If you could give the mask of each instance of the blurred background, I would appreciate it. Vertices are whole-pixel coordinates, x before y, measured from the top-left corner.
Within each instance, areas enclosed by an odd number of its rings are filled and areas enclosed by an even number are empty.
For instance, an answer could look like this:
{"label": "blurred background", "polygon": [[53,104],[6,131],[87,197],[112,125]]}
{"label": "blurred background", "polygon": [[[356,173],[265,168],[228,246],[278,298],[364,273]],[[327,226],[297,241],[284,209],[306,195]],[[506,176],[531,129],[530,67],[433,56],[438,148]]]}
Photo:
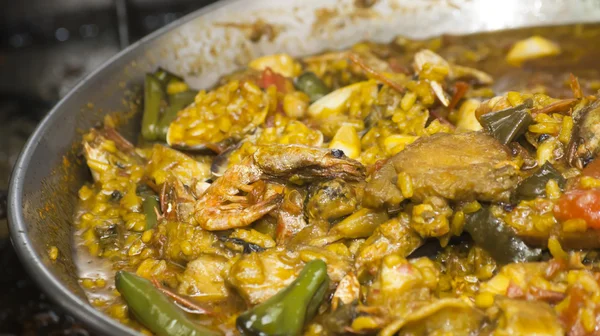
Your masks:
{"label": "blurred background", "polygon": [[[216,1],[206,0],[26,0],[16,1],[0,0],[0,202],[5,204],[10,173],[20,151],[36,125],[56,102],[67,93],[81,78],[127,46],[155,30],[195,10]],[[52,304],[27,275],[19,263],[8,238],[7,223],[3,212],[5,207],[0,204],[0,286],[2,292],[0,302],[0,336],[11,335],[91,335],[82,325]]]}

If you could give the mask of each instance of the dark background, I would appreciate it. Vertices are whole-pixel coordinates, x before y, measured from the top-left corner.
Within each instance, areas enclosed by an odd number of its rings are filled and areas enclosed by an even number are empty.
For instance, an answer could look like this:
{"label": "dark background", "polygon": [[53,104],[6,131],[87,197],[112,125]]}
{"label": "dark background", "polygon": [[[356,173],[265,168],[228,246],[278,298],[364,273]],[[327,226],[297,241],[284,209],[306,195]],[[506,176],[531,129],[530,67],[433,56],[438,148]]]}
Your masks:
{"label": "dark background", "polygon": [[55,103],[63,96],[86,74],[98,67],[109,58],[131,43],[186,14],[215,1],[205,0],[28,0],[14,1],[0,0],[0,332],[0,336],[9,335],[90,335],[86,328],[47,299],[23,270],[13,250],[9,239],[4,207],[10,174],[19,152],[36,125]]}

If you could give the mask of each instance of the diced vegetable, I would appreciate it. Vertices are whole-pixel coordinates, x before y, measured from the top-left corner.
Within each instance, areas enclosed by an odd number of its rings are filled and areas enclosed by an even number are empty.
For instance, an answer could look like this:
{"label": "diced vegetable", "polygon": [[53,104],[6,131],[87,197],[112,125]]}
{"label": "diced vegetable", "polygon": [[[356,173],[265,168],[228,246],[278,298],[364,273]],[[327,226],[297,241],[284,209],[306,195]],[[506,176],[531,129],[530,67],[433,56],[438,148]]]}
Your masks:
{"label": "diced vegetable", "polygon": [[310,101],[314,102],[329,93],[329,89],[321,79],[311,72],[305,72],[297,78],[295,84],[297,89],[305,93],[310,97]]}
{"label": "diced vegetable", "polygon": [[515,195],[516,201],[533,199],[537,197],[545,195],[546,191],[546,184],[551,180],[555,180],[562,191],[566,185],[566,180],[559,171],[554,168],[550,162],[546,162],[541,168],[532,175],[520,183],[516,190]]}
{"label": "diced vegetable", "polygon": [[600,189],[591,189],[589,190],[574,190],[566,192],[557,202],[554,208],[554,216],[560,221],[565,221],[573,219],[582,219],[586,221],[588,227],[595,229],[600,229]]}
{"label": "diced vegetable", "polygon": [[274,72],[272,69],[267,67],[261,74],[261,76],[259,79],[258,84],[261,88],[266,89],[271,86],[275,86],[277,90],[282,93],[288,93],[293,89],[291,81],[286,78],[278,73]]}
{"label": "diced vegetable", "polygon": [[184,312],[173,303],[148,280],[129,272],[122,271],[118,271],[115,280],[116,287],[119,292],[128,305],[130,310],[138,321],[158,336],[216,336],[220,334],[203,326],[196,324],[187,317]]}
{"label": "diced vegetable", "polygon": [[513,141],[526,132],[528,127],[533,121],[533,119],[528,111],[528,109],[532,107],[533,102],[529,99],[522,104],[515,107],[495,112],[486,113],[481,116],[479,121],[486,130],[499,141],[505,145]]}
{"label": "diced vegetable", "polygon": [[529,247],[517,236],[515,232],[502,221],[494,216],[489,209],[484,207],[467,218],[464,228],[471,236],[475,243],[488,251],[492,257],[500,263],[506,264],[516,262],[521,262],[538,260],[541,256],[541,249]]}
{"label": "diced vegetable", "polygon": [[316,259],[307,263],[297,278],[287,287],[266,301],[245,312],[238,317],[236,322],[238,330],[245,336],[269,336],[284,335],[289,336],[300,335],[306,322],[312,319],[324,298],[329,285],[329,277],[327,273],[327,265],[321,259]]}

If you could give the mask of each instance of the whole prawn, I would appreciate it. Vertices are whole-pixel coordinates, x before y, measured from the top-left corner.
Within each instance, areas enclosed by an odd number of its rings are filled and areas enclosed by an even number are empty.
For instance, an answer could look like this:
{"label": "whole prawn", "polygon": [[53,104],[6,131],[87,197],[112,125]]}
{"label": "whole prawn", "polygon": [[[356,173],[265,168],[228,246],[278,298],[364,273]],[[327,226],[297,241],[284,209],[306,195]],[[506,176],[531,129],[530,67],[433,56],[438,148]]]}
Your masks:
{"label": "whole prawn", "polygon": [[286,183],[304,184],[323,179],[339,178],[352,181],[357,181],[363,179],[365,175],[364,167],[357,161],[347,158],[342,151],[324,149],[300,145],[266,145],[259,147],[254,154],[246,158],[241,163],[231,167],[207,189],[197,201],[195,206],[194,217],[199,226],[207,230],[224,230],[246,226],[279,207],[283,199]]}

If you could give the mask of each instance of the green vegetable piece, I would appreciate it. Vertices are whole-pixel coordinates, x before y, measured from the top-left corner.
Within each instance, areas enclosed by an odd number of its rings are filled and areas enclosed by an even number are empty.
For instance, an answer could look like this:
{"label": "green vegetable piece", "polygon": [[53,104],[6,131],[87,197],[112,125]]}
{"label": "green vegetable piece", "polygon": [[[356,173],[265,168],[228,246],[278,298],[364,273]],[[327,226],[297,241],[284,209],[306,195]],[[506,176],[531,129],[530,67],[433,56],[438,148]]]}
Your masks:
{"label": "green vegetable piece", "polygon": [[142,120],[142,125],[141,132],[144,139],[148,141],[153,141],[157,139],[157,123],[158,123],[161,110],[161,105],[164,99],[165,95],[161,82],[151,74],[146,74],[144,90],[144,110]]}
{"label": "green vegetable piece", "polygon": [[296,79],[295,85],[297,89],[303,92],[309,96],[311,103],[319,99],[329,93],[329,89],[321,79],[311,72],[305,72]]}
{"label": "green vegetable piece", "polygon": [[146,225],[145,229],[148,230],[154,228],[156,225],[158,220],[157,216],[157,212],[160,208],[159,200],[157,196],[153,195],[144,195],[142,203],[142,208],[146,218]]}
{"label": "green vegetable piece", "polygon": [[327,272],[327,267],[324,261],[317,259],[307,263],[297,278],[290,285],[273,296],[266,301],[245,312],[238,317],[236,322],[238,330],[244,335],[249,336],[289,336],[300,335],[306,322],[310,321],[315,315],[319,306],[324,299],[330,282]]}
{"label": "green vegetable piece", "polygon": [[171,82],[184,82],[183,78],[180,77],[164,69],[159,67],[153,74],[161,83],[164,89]]}
{"label": "green vegetable piece", "polygon": [[547,162],[543,166],[532,175],[521,182],[515,192],[515,201],[528,200],[534,199],[537,197],[545,195],[545,188],[548,181],[552,179],[556,181],[562,191],[566,184],[566,180],[559,171],[554,168],[551,163]]}
{"label": "green vegetable piece", "polygon": [[502,264],[539,260],[541,256],[542,250],[537,248],[531,248],[522,241],[510,227],[501,220],[495,217],[487,207],[483,207],[482,209],[470,215],[465,224],[464,229],[469,233],[476,244],[483,248],[498,262]]}
{"label": "green vegetable piece", "polygon": [[529,125],[533,123],[533,119],[528,111],[529,108],[531,108],[533,103],[531,99],[527,99],[523,104],[514,107],[499,111],[485,114],[480,117],[481,125],[493,136],[504,145],[506,145],[516,139],[527,131]]}
{"label": "green vegetable piece", "polygon": [[118,271],[116,275],[115,281],[117,289],[128,305],[129,309],[140,323],[158,336],[217,336],[219,333],[197,324],[190,320],[185,313],[173,303],[149,281],[132,273],[123,271]]}
{"label": "green vegetable piece", "polygon": [[177,93],[169,96],[169,106],[165,110],[163,115],[159,122],[156,130],[158,139],[164,141],[166,140],[168,129],[170,125],[176,118],[179,111],[191,104],[194,100],[198,92],[192,91],[185,91],[183,92]]}
{"label": "green vegetable piece", "polygon": [[169,106],[175,106],[180,108],[178,109],[181,109],[189,105],[193,102],[194,102],[195,98],[198,93],[197,91],[182,91],[184,92],[179,92],[171,95],[170,94],[168,98]]}

